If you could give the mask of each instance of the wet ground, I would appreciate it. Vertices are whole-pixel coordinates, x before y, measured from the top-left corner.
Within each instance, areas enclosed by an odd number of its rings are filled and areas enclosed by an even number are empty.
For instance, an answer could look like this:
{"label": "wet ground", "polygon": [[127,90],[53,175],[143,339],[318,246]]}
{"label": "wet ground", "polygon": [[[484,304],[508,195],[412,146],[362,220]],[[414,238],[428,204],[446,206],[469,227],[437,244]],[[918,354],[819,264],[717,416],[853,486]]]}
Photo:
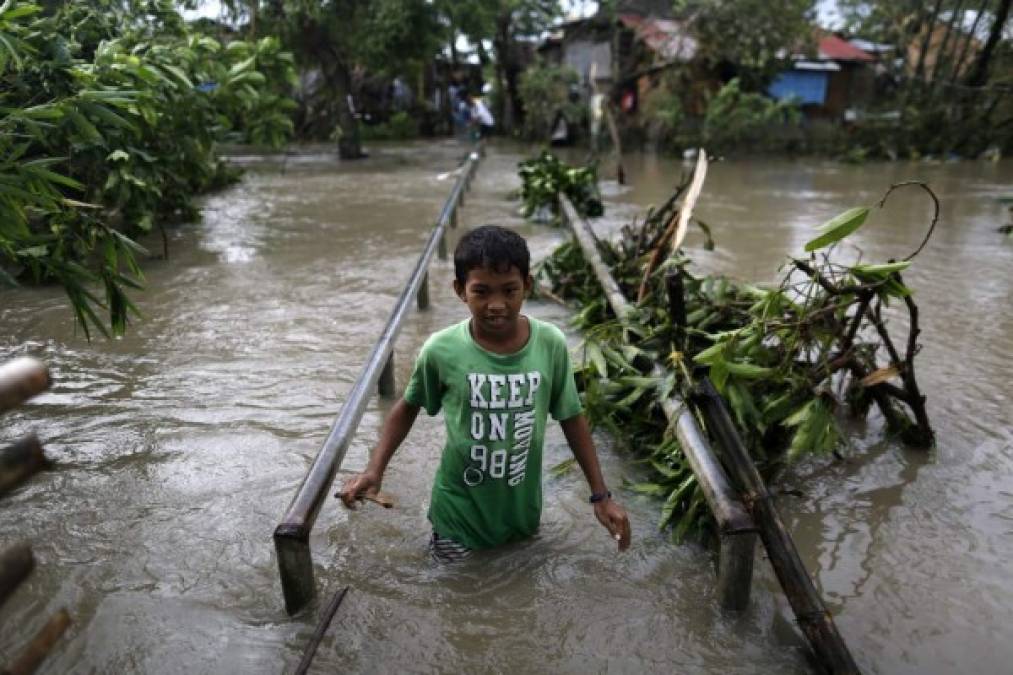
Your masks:
{"label": "wet ground", "polygon": [[[1,608],[0,660],[13,654],[59,606],[69,607],[75,622],[42,670],[49,673],[278,673],[296,666],[321,606],[292,620],[283,611],[271,535],[390,312],[452,184],[438,175],[455,167],[465,150],[449,141],[379,146],[365,163],[339,164],[327,148],[306,148],[289,157],[236,156],[250,170],[241,184],[206,199],[204,221],[171,231],[169,259],[146,262],[147,290],[137,296],[144,315],[122,340],[86,342],[75,330],[62,291],[50,288],[0,292],[0,360],[26,353],[47,361],[57,381],[52,390],[1,420],[0,443],[36,429],[58,465],[0,502],[0,542],[30,539],[40,563],[28,582]],[[1013,163],[839,165],[808,160],[714,163],[697,211],[713,228],[719,248],[707,253],[692,230],[686,245],[701,268],[755,281],[771,281],[786,253],[799,251],[817,224],[851,206],[875,203],[892,181],[927,179],[944,203],[939,231],[906,277],[924,312],[919,375],[940,442],[926,455],[883,440],[878,420],[854,431],[845,462],[806,463],[788,481],[804,495],[779,502],[804,555],[862,669],[879,673],[1006,672],[1013,657],[1013,588],[1009,582],[1013,548],[1013,432],[1009,420],[1013,338],[1013,245],[994,231],[1005,219],[995,198],[1011,190]],[[807,672],[806,650],[766,561],[759,559],[753,605],[740,616],[725,616],[715,607],[712,558],[697,545],[673,546],[656,529],[657,503],[623,493],[634,525],[635,546],[622,556],[593,518],[579,472],[547,479],[540,536],[449,569],[433,566],[426,553],[428,490],[440,447],[442,420],[421,418],[384,481],[399,503],[390,511],[369,507],[350,514],[332,500],[321,512],[312,542],[321,601],[347,583],[352,589],[319,650],[315,672]],[[522,221],[508,199],[523,149],[496,145],[481,166],[462,213],[462,227],[492,222],[516,226],[542,258],[564,233]],[[605,181],[608,213],[595,227],[605,235],[649,203],[663,201],[685,167],[673,160],[638,155],[627,159],[628,189]],[[931,212],[923,194],[898,193],[855,238],[870,259],[904,255],[916,247]],[[432,309],[410,317],[397,344],[397,377],[402,385],[415,352],[429,333],[467,314],[450,289],[451,266],[437,261],[432,268]],[[344,467],[361,468],[388,404],[372,401]],[[638,475],[637,465],[599,437],[605,472],[612,486]],[[547,466],[569,456],[557,427],[547,437]],[[564,324],[567,310],[533,301],[529,313]]]}

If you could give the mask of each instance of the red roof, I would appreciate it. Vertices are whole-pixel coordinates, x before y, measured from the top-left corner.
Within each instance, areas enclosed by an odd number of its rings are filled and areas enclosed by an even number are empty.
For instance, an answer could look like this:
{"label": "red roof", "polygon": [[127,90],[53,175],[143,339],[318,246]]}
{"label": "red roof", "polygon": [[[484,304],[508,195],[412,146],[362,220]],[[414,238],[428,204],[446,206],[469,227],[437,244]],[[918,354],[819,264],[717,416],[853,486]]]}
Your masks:
{"label": "red roof", "polygon": [[834,35],[828,35],[820,39],[818,45],[818,50],[821,57],[828,59],[846,61],[875,61],[874,56],[858,48],[846,41]]}

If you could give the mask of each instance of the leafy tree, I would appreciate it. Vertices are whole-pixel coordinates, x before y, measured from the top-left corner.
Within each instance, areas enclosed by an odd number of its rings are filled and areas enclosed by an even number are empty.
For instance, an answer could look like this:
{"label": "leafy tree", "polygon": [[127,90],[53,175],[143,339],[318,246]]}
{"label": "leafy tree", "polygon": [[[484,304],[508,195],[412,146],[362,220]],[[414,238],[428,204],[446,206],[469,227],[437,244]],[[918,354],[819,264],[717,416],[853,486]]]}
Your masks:
{"label": "leafy tree", "polygon": [[486,56],[483,42],[491,42],[495,57],[494,65],[498,95],[495,99],[495,114],[498,124],[509,133],[520,127],[524,119],[524,110],[520,87],[520,78],[525,66],[523,43],[535,40],[561,15],[560,3],[556,0],[444,0],[437,3],[445,24],[451,27],[451,35],[458,31],[467,36],[470,42],[479,46],[479,55],[485,65]]}
{"label": "leafy tree", "polygon": [[[48,12],[29,2],[6,0],[0,8],[0,278],[12,284],[19,278],[59,282],[66,290],[83,331],[108,331],[98,312],[107,310],[112,333],[121,334],[133,309],[126,290],[139,287],[143,278],[134,256],[143,251],[131,238],[167,221],[196,217],[193,196],[224,183],[234,174],[215,155],[215,141],[230,137],[280,144],[291,134],[290,103],[281,92],[293,76],[291,57],[278,49],[277,40],[269,37],[255,43],[236,41],[225,47],[211,37],[190,33],[169,0],[50,3]],[[93,292],[95,284],[105,288],[104,300]]]}
{"label": "leafy tree", "polygon": [[581,83],[578,74],[571,67],[546,64],[540,61],[529,67],[522,73],[519,84],[519,92],[525,111],[523,131],[525,137],[534,140],[548,140],[557,113],[562,112],[568,123],[574,125],[581,125],[585,112],[585,106],[578,101],[571,101],[571,92]]}
{"label": "leafy tree", "polygon": [[[886,62],[899,94],[895,97],[880,100],[884,108],[901,110],[902,118],[898,128],[890,131],[892,137],[914,152],[975,154],[991,144],[1007,149],[1013,146],[1012,107],[1006,90],[1012,82],[1009,76],[1013,52],[1010,41],[1002,41],[1003,29],[1008,25],[1011,0],[839,0],[848,31],[895,46],[898,60]],[[969,11],[974,15],[969,26],[964,17]]]}
{"label": "leafy tree", "polygon": [[376,73],[392,74],[414,63],[431,60],[439,50],[441,32],[433,5],[426,0],[270,0],[259,2],[259,17],[264,29],[280,35],[284,44],[295,52],[301,66],[307,70],[317,69],[325,82],[337,121],[339,156],[350,159],[363,157],[357,120],[350,106],[350,98],[354,93],[354,74],[363,69]]}
{"label": "leafy tree", "polygon": [[792,54],[808,46],[811,41],[814,15],[814,0],[676,0],[674,4],[676,12],[687,19],[698,41],[703,62],[723,74],[733,74],[740,79],[743,89],[750,91],[761,91],[779,71],[784,69]]}

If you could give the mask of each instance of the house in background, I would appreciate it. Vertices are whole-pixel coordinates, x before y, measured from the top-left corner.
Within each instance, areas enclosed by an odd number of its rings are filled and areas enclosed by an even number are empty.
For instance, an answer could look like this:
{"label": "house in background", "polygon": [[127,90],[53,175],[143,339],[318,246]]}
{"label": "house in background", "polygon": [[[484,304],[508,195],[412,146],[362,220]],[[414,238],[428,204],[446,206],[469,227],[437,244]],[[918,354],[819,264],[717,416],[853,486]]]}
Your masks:
{"label": "house in background", "polygon": [[[862,49],[853,42],[833,34],[818,35],[816,58],[796,57],[790,69],[779,74],[768,88],[767,93],[778,101],[793,98],[799,102],[806,117],[836,120],[853,120],[857,111],[870,105],[873,101],[876,72],[875,65],[880,60],[878,55]],[[876,45],[882,53],[888,46]]]}
{"label": "house in background", "polygon": [[619,2],[614,22],[605,12],[600,11],[592,17],[562,24],[539,47],[540,56],[548,61],[571,67],[580,76],[587,96],[594,92],[611,95],[623,119],[635,115],[641,99],[657,86],[659,73],[673,65],[691,63],[697,52],[697,44],[683,23],[672,17],[672,2],[642,1]]}

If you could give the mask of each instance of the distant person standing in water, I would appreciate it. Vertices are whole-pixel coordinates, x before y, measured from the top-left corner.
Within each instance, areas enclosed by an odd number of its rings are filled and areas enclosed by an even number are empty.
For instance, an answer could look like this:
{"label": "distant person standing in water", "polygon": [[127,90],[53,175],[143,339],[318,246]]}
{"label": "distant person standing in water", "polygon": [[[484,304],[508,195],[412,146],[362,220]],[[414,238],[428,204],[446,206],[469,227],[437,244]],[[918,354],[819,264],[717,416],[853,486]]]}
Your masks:
{"label": "distant person standing in water", "polygon": [[471,106],[470,113],[472,123],[476,126],[479,138],[485,138],[492,134],[495,123],[494,118],[482,99],[470,93],[469,100]]}

